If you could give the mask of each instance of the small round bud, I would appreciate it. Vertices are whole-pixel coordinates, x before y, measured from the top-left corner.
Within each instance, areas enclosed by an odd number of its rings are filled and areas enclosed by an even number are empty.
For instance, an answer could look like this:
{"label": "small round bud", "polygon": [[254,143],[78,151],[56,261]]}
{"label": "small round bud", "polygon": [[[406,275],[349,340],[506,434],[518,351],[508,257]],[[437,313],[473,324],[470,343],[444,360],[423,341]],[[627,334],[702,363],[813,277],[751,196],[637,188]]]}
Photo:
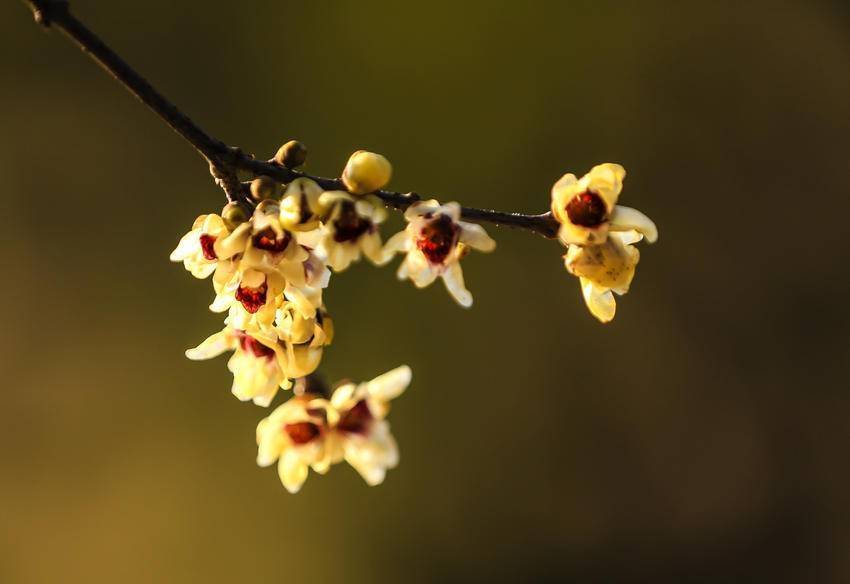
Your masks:
{"label": "small round bud", "polygon": [[256,207],[255,212],[266,214],[279,214],[279,202],[274,199],[267,199],[260,202]]}
{"label": "small round bud", "polygon": [[277,188],[277,184],[271,177],[265,176],[260,176],[253,180],[250,185],[250,190],[251,196],[254,201],[259,202],[273,198],[276,194]]}
{"label": "small round bud", "polygon": [[305,163],[307,154],[307,149],[304,144],[296,140],[291,140],[279,148],[274,158],[277,163],[283,166],[291,169],[299,167]]}
{"label": "small round bud", "polygon": [[383,155],[361,150],[356,152],[350,157],[342,175],[342,180],[346,187],[352,194],[361,195],[371,193],[384,187],[390,180],[392,173],[392,165]]}
{"label": "small round bud", "polygon": [[241,224],[248,220],[248,215],[244,207],[236,202],[230,202],[222,209],[222,218],[228,230],[232,231]]}

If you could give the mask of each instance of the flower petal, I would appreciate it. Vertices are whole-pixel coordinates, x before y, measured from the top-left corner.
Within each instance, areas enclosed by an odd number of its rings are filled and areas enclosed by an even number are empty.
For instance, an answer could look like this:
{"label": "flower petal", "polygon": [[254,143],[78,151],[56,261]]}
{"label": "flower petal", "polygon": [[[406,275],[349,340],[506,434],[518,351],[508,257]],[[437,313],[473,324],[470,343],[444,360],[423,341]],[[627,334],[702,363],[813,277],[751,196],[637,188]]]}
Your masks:
{"label": "flower petal", "polygon": [[610,322],[614,318],[616,310],[616,303],[613,293],[608,289],[597,287],[590,281],[585,278],[580,278],[580,281],[585,302],[591,314],[599,320],[604,323]]}
{"label": "flower petal", "polygon": [[459,240],[473,248],[483,252],[490,252],[494,250],[496,246],[496,242],[488,235],[482,226],[470,222],[459,221],[458,224],[461,229]]}
{"label": "flower petal", "polygon": [[388,402],[402,394],[411,382],[412,376],[412,371],[410,367],[405,364],[394,369],[382,374],[368,382],[367,386],[367,390],[370,396],[376,399]]}
{"label": "flower petal", "polygon": [[466,308],[470,308],[473,302],[472,294],[465,287],[462,269],[458,262],[453,262],[447,266],[445,271],[442,274],[443,281],[451,296],[462,306]]}
{"label": "flower petal", "polygon": [[610,217],[610,229],[613,231],[627,231],[634,230],[644,235],[649,243],[654,243],[658,238],[658,233],[657,228],[653,221],[647,216],[641,212],[633,208],[617,205]]}
{"label": "flower petal", "polygon": [[226,351],[236,348],[236,337],[230,329],[224,329],[212,335],[211,335],[195,348],[189,349],[185,352],[186,357],[192,360],[203,360],[215,357]]}
{"label": "flower petal", "polygon": [[308,474],[308,466],[302,459],[296,448],[289,448],[284,452],[279,461],[278,466],[278,473],[281,481],[284,486],[290,493],[294,494],[298,492],[307,478]]}

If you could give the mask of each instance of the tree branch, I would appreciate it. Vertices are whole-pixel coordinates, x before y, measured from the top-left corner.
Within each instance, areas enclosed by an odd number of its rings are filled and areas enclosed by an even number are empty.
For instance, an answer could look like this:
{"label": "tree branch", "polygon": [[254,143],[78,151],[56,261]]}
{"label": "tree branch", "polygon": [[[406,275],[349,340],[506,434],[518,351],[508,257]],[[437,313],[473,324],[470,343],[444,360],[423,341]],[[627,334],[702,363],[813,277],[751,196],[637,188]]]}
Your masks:
{"label": "tree branch", "polygon": [[[209,135],[158,91],[71,13],[68,0],[23,0],[32,11],[37,22],[46,28],[52,26],[58,28],[113,77],[194,147],[199,154],[209,163],[211,172],[217,184],[222,187],[230,201],[247,200],[235,173],[240,170],[255,176],[266,175],[285,183],[300,177],[313,178],[324,190],[347,190],[340,180],[313,176],[290,169],[271,161],[257,160],[238,149],[229,147],[223,142]],[[537,215],[498,212],[489,210],[462,207],[462,219],[477,222],[484,222],[527,230],[552,239],[557,235],[558,224],[550,212]],[[380,190],[375,193],[389,207],[402,211],[423,197],[417,194]]]}

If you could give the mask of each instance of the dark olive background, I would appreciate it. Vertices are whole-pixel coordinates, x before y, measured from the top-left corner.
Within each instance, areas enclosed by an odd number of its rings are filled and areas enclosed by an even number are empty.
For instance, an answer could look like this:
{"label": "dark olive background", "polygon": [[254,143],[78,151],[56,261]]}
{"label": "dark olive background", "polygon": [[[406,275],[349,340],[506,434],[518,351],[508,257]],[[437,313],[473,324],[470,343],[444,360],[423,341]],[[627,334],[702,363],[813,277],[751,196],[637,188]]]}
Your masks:
{"label": "dark olive background", "polygon": [[379,488],[367,488],[347,466],[310,479],[297,497],[284,493],[273,470],[255,468],[254,425],[266,412],[232,398],[224,360],[190,363],[181,352],[220,327],[220,318],[206,310],[212,291],[166,257],[197,214],[218,210],[224,200],[193,150],[57,34],[39,31],[21,2],[0,7],[0,213],[3,325],[0,334],[0,582],[422,582],[471,581],[850,582],[850,476],[847,469],[850,337],[848,220],[850,210],[850,12],[842,2],[214,2],[76,2],[75,12],[164,92],[214,135],[266,158],[293,136],[310,147],[309,171],[334,176],[355,148],[386,153],[396,168],[392,186],[498,209],[543,211],[551,185],[564,171],[584,172],[599,161],[617,161],[629,170],[621,202],[645,210],[661,227],[660,243],[643,247],[638,275],[613,324],[603,327],[586,313],[576,281],[563,270],[560,245],[523,232],[492,228],[498,253],[470,256],[463,265],[476,305],[468,312],[456,307],[439,284],[422,292],[395,280],[393,269],[359,265],[335,278],[326,296],[339,332],[322,365],[327,377],[363,379],[405,362],[414,368],[414,381],[391,415],[403,462]]}

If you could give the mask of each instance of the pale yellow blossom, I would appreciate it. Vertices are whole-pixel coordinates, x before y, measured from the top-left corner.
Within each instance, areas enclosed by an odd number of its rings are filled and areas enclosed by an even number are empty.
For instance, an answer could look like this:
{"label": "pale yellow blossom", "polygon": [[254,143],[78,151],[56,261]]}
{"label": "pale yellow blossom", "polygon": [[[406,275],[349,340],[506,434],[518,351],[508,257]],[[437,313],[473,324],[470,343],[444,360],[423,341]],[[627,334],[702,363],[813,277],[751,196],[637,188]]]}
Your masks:
{"label": "pale yellow blossom", "polygon": [[291,493],[296,493],[300,490],[307,478],[311,465],[317,472],[324,473],[330,467],[326,457],[327,415],[328,402],[324,399],[312,396],[297,396],[278,407],[266,418],[260,421],[257,427],[256,436],[258,447],[257,464],[263,468],[278,462],[278,474],[282,484]]}
{"label": "pale yellow blossom", "polygon": [[243,251],[249,235],[249,228],[244,224],[238,226],[231,232],[221,217],[215,214],[200,215],[195,221],[190,232],[183,236],[175,249],[170,256],[170,260],[176,262],[183,262],[184,266],[194,277],[202,279],[212,274],[220,261],[226,260]]}
{"label": "pale yellow blossom", "polygon": [[321,237],[317,251],[326,261],[329,267],[337,272],[347,269],[352,262],[359,261],[362,252],[374,265],[381,265],[384,261],[381,237],[377,226],[386,219],[386,210],[381,201],[373,196],[355,197],[343,191],[330,191],[322,194],[320,198],[320,205],[327,210],[321,231]]}
{"label": "pale yellow blossom", "polygon": [[235,351],[226,365],[234,377],[231,392],[241,401],[253,401],[257,406],[268,407],[280,387],[286,389],[292,387],[285,368],[287,358],[277,339],[254,335],[227,326],[221,331],[210,336],[195,348],[186,351],[186,356],[193,360],[203,360],[213,358],[227,351]]}
{"label": "pale yellow blossom", "polygon": [[604,163],[594,167],[580,179],[569,172],[556,182],[552,189],[551,211],[560,224],[558,236],[565,245],[590,245],[604,243],[610,231],[638,231],[652,244],[657,238],[657,230],[653,222],[645,215],[635,209],[617,205],[626,171],[620,164]]}
{"label": "pale yellow blossom", "polygon": [[608,322],[614,318],[616,309],[614,294],[622,295],[628,292],[640,257],[639,250],[633,245],[643,237],[635,231],[609,233],[605,242],[598,245],[588,246],[570,245],[565,256],[565,266],[569,272],[579,277],[583,296],[588,309],[599,321]]}
{"label": "pale yellow blossom", "polygon": [[389,161],[382,155],[366,151],[360,150],[351,155],[342,174],[342,181],[350,193],[357,195],[363,195],[374,192],[384,187],[389,181],[392,175],[392,167]]}
{"label": "pale yellow blossom", "polygon": [[463,274],[459,261],[471,249],[487,252],[495,250],[495,243],[481,226],[460,220],[460,205],[454,202],[441,205],[435,199],[411,204],[405,212],[405,217],[408,222],[406,229],[390,238],[384,248],[385,257],[389,258],[396,253],[406,253],[405,257],[397,272],[399,279],[411,279],[418,288],[429,286],[437,277],[441,277],[449,293],[461,306],[468,307],[473,303],[472,295],[465,287]]}

